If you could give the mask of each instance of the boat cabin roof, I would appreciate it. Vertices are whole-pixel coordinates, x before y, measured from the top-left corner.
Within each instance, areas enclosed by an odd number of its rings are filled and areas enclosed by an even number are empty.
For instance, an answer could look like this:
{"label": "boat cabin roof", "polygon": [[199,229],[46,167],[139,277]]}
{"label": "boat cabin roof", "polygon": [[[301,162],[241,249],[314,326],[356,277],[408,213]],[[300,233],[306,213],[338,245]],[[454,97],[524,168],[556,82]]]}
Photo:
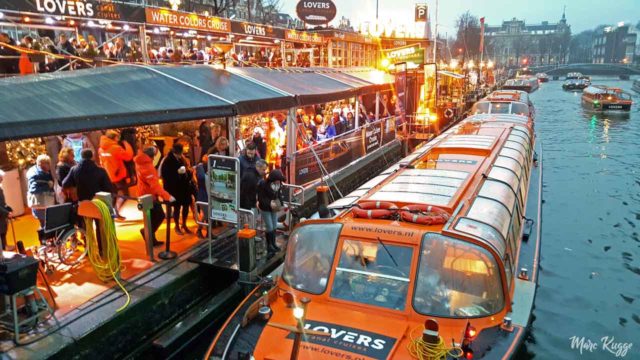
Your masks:
{"label": "boat cabin roof", "polygon": [[495,91],[490,94],[483,100],[495,102],[500,101],[509,102],[514,101],[528,103],[529,99],[528,93],[524,91],[518,90],[498,90],[500,91]]}

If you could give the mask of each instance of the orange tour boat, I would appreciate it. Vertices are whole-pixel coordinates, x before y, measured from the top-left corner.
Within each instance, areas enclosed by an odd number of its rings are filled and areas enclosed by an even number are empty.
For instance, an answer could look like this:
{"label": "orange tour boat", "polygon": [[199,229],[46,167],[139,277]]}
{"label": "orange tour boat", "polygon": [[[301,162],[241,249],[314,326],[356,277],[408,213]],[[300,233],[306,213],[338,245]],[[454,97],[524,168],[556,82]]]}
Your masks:
{"label": "orange tour boat", "polygon": [[532,117],[514,114],[482,114],[469,117],[330,207],[338,213],[327,219],[307,220],[298,225],[290,236],[282,275],[274,280],[265,280],[246,298],[222,327],[209,348],[206,359],[433,359],[476,358],[507,359],[512,357],[522,341],[531,317],[538,276],[542,168],[541,149],[535,137]]}
{"label": "orange tour boat", "polygon": [[631,95],[618,88],[609,87],[601,85],[592,85],[583,90],[582,103],[583,107],[589,111],[600,112],[622,112],[626,113],[631,110],[632,100]]}

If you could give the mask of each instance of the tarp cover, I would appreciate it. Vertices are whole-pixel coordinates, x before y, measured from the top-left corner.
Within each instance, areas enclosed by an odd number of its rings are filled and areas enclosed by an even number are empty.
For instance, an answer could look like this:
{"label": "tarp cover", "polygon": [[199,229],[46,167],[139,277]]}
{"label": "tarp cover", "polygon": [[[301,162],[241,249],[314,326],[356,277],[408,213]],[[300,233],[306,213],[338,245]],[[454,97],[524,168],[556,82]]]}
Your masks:
{"label": "tarp cover", "polygon": [[298,105],[313,105],[352,97],[357,95],[357,88],[321,75],[310,70],[305,71],[299,70],[285,70],[261,68],[249,67],[240,67],[236,68],[229,68],[229,71],[254,79],[262,83],[281,90],[296,97]]}
{"label": "tarp cover", "polygon": [[195,66],[163,67],[156,68],[157,70],[177,78],[201,89],[221,97],[235,104],[238,115],[246,115],[264,111],[281,110],[285,110],[295,106],[295,99],[286,93],[282,92],[262,86],[246,78],[224,70],[205,65],[197,65]]}
{"label": "tarp cover", "polygon": [[230,116],[234,114],[234,105],[209,95],[150,70],[135,66],[111,66],[111,67],[10,78],[0,81],[0,140],[12,139],[78,132],[99,129],[113,128],[212,117]]}
{"label": "tarp cover", "polygon": [[104,129],[248,114],[288,109],[300,105],[318,104],[347,98],[380,90],[380,86],[390,86],[394,78],[375,70],[342,70],[315,68],[284,70],[245,67],[239,68],[217,69],[207,65],[178,66],[118,65],[109,67],[0,79],[0,141],[14,139],[71,133],[100,129]]}

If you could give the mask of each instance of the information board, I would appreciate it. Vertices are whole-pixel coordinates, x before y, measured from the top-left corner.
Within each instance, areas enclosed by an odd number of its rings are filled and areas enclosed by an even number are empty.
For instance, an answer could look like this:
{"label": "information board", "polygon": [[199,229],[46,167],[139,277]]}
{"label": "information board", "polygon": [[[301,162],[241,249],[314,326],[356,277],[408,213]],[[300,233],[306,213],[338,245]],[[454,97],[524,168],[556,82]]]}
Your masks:
{"label": "information board", "polygon": [[215,155],[210,155],[208,159],[208,172],[209,176],[208,183],[210,220],[226,222],[236,224],[238,221],[238,216],[240,183],[239,174],[240,164],[237,158]]}

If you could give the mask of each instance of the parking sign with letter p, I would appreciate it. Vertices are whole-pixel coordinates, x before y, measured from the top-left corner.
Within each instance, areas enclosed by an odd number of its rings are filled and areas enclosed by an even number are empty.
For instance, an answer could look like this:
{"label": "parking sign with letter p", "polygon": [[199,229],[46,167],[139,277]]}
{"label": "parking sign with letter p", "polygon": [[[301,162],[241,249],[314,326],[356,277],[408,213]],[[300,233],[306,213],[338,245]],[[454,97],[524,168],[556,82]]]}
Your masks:
{"label": "parking sign with letter p", "polygon": [[427,20],[427,16],[428,8],[427,4],[416,4],[415,7],[415,21],[418,22],[426,22]]}

